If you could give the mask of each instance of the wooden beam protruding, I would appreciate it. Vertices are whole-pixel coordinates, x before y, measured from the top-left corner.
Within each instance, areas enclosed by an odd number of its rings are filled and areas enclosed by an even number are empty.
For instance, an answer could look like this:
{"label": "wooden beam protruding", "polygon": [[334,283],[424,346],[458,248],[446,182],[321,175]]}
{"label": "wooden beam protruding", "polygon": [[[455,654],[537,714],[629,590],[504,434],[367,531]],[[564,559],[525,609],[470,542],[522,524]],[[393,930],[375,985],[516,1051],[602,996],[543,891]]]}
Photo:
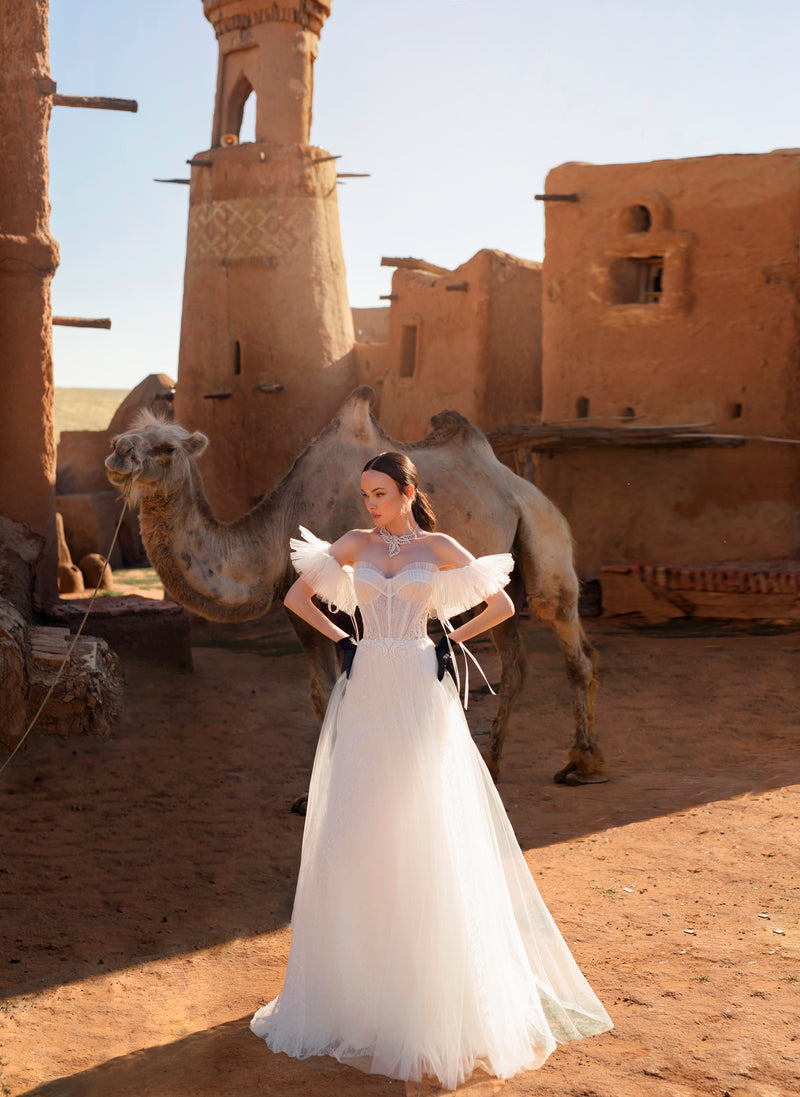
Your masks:
{"label": "wooden beam protruding", "polygon": [[381,257],[381,266],[413,270],[418,270],[435,274],[452,274],[451,270],[428,262],[424,260],[412,257],[399,258],[393,257]]}
{"label": "wooden beam protruding", "polygon": [[550,201],[571,202],[575,202],[579,201],[579,195],[576,193],[569,193],[567,194],[538,194],[534,195],[534,199],[538,201]]}
{"label": "wooden beam protruding", "polygon": [[134,113],[138,111],[138,104],[136,100],[102,97],[72,96],[55,93],[53,97],[53,105],[58,106],[125,111]]}
{"label": "wooden beam protruding", "polygon": [[52,316],[52,324],[56,326],[100,329],[111,330],[111,318],[91,318],[56,316]]}

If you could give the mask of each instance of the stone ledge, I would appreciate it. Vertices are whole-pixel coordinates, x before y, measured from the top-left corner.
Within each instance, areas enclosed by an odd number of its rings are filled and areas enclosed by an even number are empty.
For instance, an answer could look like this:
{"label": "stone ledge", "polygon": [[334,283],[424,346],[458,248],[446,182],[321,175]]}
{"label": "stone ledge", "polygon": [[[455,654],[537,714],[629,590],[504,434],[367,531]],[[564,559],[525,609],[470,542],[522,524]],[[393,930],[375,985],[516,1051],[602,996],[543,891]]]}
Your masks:
{"label": "stone ledge", "polygon": [[666,621],[680,617],[800,621],[800,561],[780,561],[729,563],[702,565],[660,565],[648,563],[602,567],[600,573],[603,618],[637,613],[652,622]]}
{"label": "stone ledge", "polygon": [[[186,672],[193,670],[189,632],[189,620],[182,607],[172,601],[147,598],[140,595],[126,595],[118,597],[100,597],[95,600],[86,627],[91,634],[105,639],[113,651],[122,656],[130,655]],[[48,624],[65,626],[72,632],[76,631],[89,603],[89,598],[73,598],[59,602],[47,611]]]}

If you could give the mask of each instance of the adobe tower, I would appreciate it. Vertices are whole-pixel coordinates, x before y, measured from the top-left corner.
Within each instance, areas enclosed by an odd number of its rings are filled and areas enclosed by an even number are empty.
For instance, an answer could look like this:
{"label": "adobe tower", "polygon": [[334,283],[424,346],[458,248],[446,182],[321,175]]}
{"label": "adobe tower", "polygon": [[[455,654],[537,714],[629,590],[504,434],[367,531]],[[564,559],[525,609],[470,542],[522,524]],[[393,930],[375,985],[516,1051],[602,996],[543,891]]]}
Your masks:
{"label": "adobe tower", "polygon": [[[324,427],[356,382],[353,323],[347,297],[338,212],[335,157],[309,144],[314,65],[320,31],[330,11],[330,0],[203,0],[205,14],[214,27],[219,45],[218,75],[211,150],[196,154],[192,162],[189,217],[176,408],[176,416],[185,426],[207,432],[212,442],[201,466],[210,500],[219,517],[230,518],[241,513],[279,480],[308,442]],[[256,97],[255,143],[238,144],[244,106],[251,93]]]}

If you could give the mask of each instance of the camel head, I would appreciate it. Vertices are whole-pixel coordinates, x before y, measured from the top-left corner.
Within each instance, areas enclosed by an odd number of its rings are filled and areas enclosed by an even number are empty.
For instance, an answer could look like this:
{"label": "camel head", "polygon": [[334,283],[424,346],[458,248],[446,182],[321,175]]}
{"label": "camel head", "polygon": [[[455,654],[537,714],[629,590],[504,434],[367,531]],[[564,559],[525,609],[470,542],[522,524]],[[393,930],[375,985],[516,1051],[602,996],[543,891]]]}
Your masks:
{"label": "camel head", "polygon": [[114,438],[111,453],[105,460],[106,473],[110,482],[123,493],[129,493],[131,502],[134,506],[144,498],[159,496],[168,497],[179,491],[190,476],[189,461],[201,455],[208,444],[208,438],[200,432],[191,433],[177,424],[162,419],[145,409],[139,414],[132,429]]}

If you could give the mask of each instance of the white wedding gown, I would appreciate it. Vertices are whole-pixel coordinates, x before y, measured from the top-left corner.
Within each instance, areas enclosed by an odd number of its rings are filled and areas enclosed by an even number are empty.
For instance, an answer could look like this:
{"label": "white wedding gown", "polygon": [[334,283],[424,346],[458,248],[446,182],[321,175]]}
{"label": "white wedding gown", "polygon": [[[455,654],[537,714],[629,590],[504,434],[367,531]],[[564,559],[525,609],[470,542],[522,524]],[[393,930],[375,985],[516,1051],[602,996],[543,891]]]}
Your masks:
{"label": "white wedding gown", "polygon": [[331,696],[314,761],[292,923],[292,944],[282,993],[254,1015],[250,1027],[272,1049],[299,1058],[322,1054],[392,1078],[416,1080],[427,1074],[452,1090],[479,1068],[498,1078],[541,1066],[557,1045],[612,1028],[609,1017],[578,968],[536,888],[494,785],[471,738],[453,680],[437,681],[435,649],[425,630],[429,611],[443,620],[481,602],[506,584],[514,562],[509,554],[483,557],[459,569],[439,572],[431,562],[410,563],[390,579],[367,562],[343,569],[328,551],[329,545],[303,530],[304,541],[292,540],[294,566],[319,597],[351,613],[359,605],[364,625],[349,680],[341,675]]}

